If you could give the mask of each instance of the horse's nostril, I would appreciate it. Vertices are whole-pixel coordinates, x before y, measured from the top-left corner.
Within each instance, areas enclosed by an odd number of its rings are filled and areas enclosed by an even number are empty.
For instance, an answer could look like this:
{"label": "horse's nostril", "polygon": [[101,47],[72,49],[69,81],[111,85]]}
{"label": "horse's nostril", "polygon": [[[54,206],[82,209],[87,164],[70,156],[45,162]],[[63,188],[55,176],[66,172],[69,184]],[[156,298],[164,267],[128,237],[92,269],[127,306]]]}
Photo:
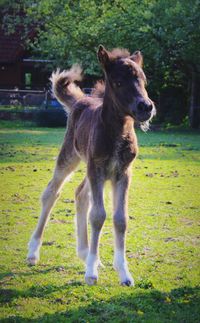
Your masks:
{"label": "horse's nostril", "polygon": [[146,104],[142,102],[141,101],[138,105],[138,109],[140,112],[144,112],[146,109]]}
{"label": "horse's nostril", "polygon": [[140,102],[138,105],[138,110],[141,112],[151,112],[153,108],[153,105],[151,104],[147,104],[143,102]]}

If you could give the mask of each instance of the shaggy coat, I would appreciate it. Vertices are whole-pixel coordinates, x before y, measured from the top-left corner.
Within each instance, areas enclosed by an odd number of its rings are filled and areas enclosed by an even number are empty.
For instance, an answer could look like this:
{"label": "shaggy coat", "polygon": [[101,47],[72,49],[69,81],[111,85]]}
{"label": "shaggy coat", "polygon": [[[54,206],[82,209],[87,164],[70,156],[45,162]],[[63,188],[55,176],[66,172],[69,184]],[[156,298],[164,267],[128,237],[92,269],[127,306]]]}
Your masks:
{"label": "shaggy coat", "polygon": [[[70,70],[61,72],[58,70],[52,74],[52,91],[68,112],[68,119],[67,130],[61,150],[58,157],[53,177],[42,196],[42,212],[37,226],[30,241],[29,246],[28,263],[34,265],[39,259],[39,254],[44,228],[52,208],[67,177],[77,166],[82,159],[87,165],[87,175],[76,191],[77,250],[79,257],[86,262],[85,282],[90,285],[96,284],[98,277],[98,268],[100,264],[98,248],[101,229],[106,217],[103,198],[103,191],[105,180],[111,180],[113,190],[113,218],[115,237],[114,267],[118,273],[122,285],[133,285],[134,281],[128,269],[125,253],[125,236],[127,225],[127,206],[128,192],[131,176],[131,164],[138,153],[137,140],[134,128],[135,121],[139,122],[143,128],[148,127],[148,123],[155,113],[155,108],[145,89],[146,78],[142,69],[142,54],[138,51],[132,55],[126,50],[116,49],[110,52],[100,45],[98,52],[98,57],[105,74],[105,83],[98,82],[91,96],[86,96],[74,82],[81,80],[82,72],[78,65],[74,65]],[[87,214],[90,209],[91,236],[90,243],[88,243],[87,223]]]}

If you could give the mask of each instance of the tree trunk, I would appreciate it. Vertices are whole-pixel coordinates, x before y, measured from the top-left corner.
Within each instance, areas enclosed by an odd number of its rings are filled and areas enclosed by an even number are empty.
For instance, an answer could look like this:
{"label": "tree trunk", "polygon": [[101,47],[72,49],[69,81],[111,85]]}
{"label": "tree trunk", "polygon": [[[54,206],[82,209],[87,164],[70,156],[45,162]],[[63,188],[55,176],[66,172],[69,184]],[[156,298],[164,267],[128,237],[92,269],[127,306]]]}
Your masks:
{"label": "tree trunk", "polygon": [[196,66],[190,66],[191,76],[190,96],[189,118],[191,128],[195,128],[196,129],[200,127],[200,77],[198,71],[195,67]]}

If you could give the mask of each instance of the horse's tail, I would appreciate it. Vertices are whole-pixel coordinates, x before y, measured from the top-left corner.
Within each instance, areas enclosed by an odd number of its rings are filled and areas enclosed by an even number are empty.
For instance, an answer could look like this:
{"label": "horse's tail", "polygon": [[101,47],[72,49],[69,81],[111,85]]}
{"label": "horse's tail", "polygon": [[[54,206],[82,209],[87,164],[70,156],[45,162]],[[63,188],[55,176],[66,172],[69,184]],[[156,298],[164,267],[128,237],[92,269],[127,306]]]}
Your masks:
{"label": "horse's tail", "polygon": [[68,112],[72,110],[75,102],[80,99],[85,95],[80,88],[73,82],[77,81],[81,81],[82,77],[82,70],[80,66],[76,64],[72,66],[70,70],[65,70],[61,72],[60,73],[60,69],[57,69],[54,73],[53,71],[52,75],[50,79],[52,83],[52,90],[53,94],[64,107]]}

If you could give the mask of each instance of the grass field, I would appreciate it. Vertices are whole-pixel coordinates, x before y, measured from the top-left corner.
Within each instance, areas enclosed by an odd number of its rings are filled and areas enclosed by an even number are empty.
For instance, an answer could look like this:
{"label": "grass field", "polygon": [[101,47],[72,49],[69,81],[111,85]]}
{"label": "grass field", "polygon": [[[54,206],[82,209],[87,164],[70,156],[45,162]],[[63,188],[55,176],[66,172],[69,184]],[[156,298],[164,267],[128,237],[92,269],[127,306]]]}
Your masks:
{"label": "grass field", "polygon": [[101,269],[98,285],[91,287],[84,285],[84,267],[76,255],[75,248],[76,244],[74,222],[74,190],[83,177],[85,165],[81,165],[63,191],[46,229],[43,245],[41,251],[41,260],[37,267],[28,267],[26,263],[27,243],[37,221],[40,209],[39,200],[41,193],[50,179],[56,158],[64,133],[64,129],[35,128],[28,124],[1,122],[0,134],[1,152],[0,166],[1,178],[0,184],[1,202],[1,221],[0,225],[1,257],[0,261],[1,269],[0,322],[72,322],[76,323],[117,322],[200,322],[200,295],[199,291],[200,271],[199,251],[200,227],[200,133],[187,131],[162,131],[143,133],[138,131],[140,154],[133,166],[133,176],[129,200],[129,227],[127,237],[127,256],[130,268],[136,283],[134,288],[123,287],[119,285],[117,275],[112,268],[113,252],[112,211],[110,185],[106,185],[105,201],[107,213],[107,218],[101,238],[100,251],[102,261],[106,267]]}

